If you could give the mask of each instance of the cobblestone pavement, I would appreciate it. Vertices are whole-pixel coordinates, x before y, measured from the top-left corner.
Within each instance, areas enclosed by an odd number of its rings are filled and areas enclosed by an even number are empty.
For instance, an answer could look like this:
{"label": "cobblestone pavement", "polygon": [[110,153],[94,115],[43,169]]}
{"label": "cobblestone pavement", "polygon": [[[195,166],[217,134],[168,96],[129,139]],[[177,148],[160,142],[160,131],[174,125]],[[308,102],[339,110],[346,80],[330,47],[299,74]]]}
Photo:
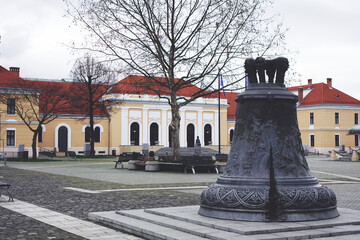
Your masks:
{"label": "cobblestone pavement", "polygon": [[[73,170],[73,176],[67,176],[44,172],[39,172],[36,168],[28,170],[13,168],[10,162],[9,167],[0,167],[0,180],[5,181],[12,184],[11,191],[14,198],[81,219],[87,219],[88,212],[160,207],[192,205],[199,204],[199,191],[186,191],[164,190],[130,191],[93,193],[87,193],[64,189],[64,187],[70,187],[95,190],[146,187],[190,186],[199,185],[209,185],[209,179],[217,178],[213,175],[205,174],[197,174],[197,179],[194,183],[174,179],[165,184],[153,183],[145,184],[147,173],[143,175],[139,185],[130,185],[92,179],[91,173],[85,178],[73,177],[77,175]],[[0,207],[0,239],[82,239],[82,238]],[[320,179],[337,180],[347,180],[346,176],[360,178],[360,162],[332,162],[325,158],[308,158],[309,167],[314,171],[314,175]],[[355,209],[360,210],[360,180],[350,184],[334,184],[330,182],[326,184],[336,193],[339,207]],[[113,165],[108,165],[108,171],[114,173]],[[340,174],[346,177],[338,177],[330,174]],[[205,181],[199,184],[201,175]],[[103,175],[108,174],[104,169]],[[319,173],[315,171],[321,171],[326,173]],[[122,169],[117,172],[128,170]],[[135,183],[137,179],[132,179]]]}
{"label": "cobblestone pavement", "polygon": [[[199,196],[192,194],[173,191],[165,191],[161,190],[153,191],[138,191],[114,192],[95,194],[83,193],[64,189],[63,187],[68,186],[89,189],[123,188],[129,187],[121,184],[104,182],[95,180],[64,176],[18,169],[7,167],[1,167],[0,172],[3,180],[11,184],[11,192],[14,198],[42,207],[59,212],[82,219],[87,219],[88,212],[128,209],[146,208],[191,205],[199,203]],[[0,221],[0,239],[83,239],[54,228],[18,214],[15,214],[0,207],[0,212],[1,216]],[[38,234],[36,236],[25,234],[26,232]],[[49,229],[53,231],[49,233]]]}

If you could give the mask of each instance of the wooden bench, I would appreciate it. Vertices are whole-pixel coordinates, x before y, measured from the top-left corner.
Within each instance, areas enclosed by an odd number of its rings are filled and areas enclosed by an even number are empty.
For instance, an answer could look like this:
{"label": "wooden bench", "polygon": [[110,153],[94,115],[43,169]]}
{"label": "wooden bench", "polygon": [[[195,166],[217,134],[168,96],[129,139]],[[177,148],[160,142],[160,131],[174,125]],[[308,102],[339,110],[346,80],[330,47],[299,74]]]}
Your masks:
{"label": "wooden bench", "polygon": [[[74,159],[72,160],[77,160],[78,156],[79,157],[75,152],[76,151],[68,151],[67,153],[68,157]],[[82,157],[80,157],[80,160],[82,160]]]}
{"label": "wooden bench", "polygon": [[1,191],[4,190],[6,191],[9,196],[9,201],[8,199],[9,203],[11,200],[12,202],[14,201],[12,196],[10,192],[9,193],[9,189],[11,185],[7,183],[0,181],[0,197],[1,195]]}

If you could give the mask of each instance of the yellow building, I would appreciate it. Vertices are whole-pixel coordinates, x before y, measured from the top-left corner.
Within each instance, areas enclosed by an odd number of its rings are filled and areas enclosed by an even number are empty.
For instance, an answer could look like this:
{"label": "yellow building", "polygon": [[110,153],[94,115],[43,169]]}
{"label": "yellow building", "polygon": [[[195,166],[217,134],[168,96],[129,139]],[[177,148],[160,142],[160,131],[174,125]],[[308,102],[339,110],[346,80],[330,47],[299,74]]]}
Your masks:
{"label": "yellow building", "polygon": [[338,90],[332,86],[332,79],[328,78],[326,83],[313,83],[310,78],[307,85],[288,88],[288,90],[293,92],[298,95],[299,101],[297,107],[298,122],[303,144],[308,146],[311,152],[327,153],[332,150],[346,149],[350,146],[353,148],[359,146],[359,136],[355,135],[347,135],[350,128],[359,124],[360,101]]}
{"label": "yellow building", "polygon": [[[136,87],[129,87],[129,83],[148,80],[144,77],[138,76],[129,76],[118,82],[102,99],[111,102],[106,109],[95,109],[95,154],[119,154],[125,152],[141,152],[143,144],[149,144],[149,150],[157,150],[163,147],[171,147],[171,139],[169,127],[171,119],[171,110],[166,100],[162,99],[150,92],[141,91]],[[332,80],[327,78],[327,83],[319,83],[313,84],[310,79],[307,85],[287,88],[299,96],[298,109],[298,120],[303,142],[312,152],[326,153],[333,149],[338,149],[342,146],[359,147],[359,136],[347,135],[349,129],[358,124],[358,117],[360,110],[360,101],[332,87]],[[180,127],[180,147],[194,147],[196,136],[199,136],[202,146],[218,150],[220,138],[221,153],[228,153],[234,131],[236,116],[236,98],[238,93],[225,92],[225,97],[221,92],[220,105],[220,115],[219,117],[218,95],[214,94],[200,98],[181,108],[180,113],[181,118]],[[37,150],[62,152],[73,151],[80,153],[86,152],[89,144],[89,120],[82,109],[69,108],[62,111],[54,121],[42,126],[42,130],[38,137]],[[11,96],[6,104],[0,104],[0,147],[9,157],[16,156],[22,144],[31,157],[31,147],[32,133],[20,118],[15,113]],[[12,89],[16,93],[14,86],[16,80],[27,81],[19,77],[19,68],[10,68],[10,71],[0,66],[0,89]],[[191,97],[198,89],[195,85],[178,91],[178,96]],[[56,82],[59,86],[64,87],[67,91],[71,91],[71,82]],[[43,82],[44,86],[49,82]]]}
{"label": "yellow building", "polygon": [[[128,88],[125,83],[129,81],[136,81],[139,76],[130,76],[118,82],[113,88],[102,100],[112,100],[106,112],[99,109],[95,112],[95,131],[96,135],[95,146],[95,154],[119,154],[123,152],[140,152],[143,144],[150,144],[150,150],[156,150],[162,147],[171,147],[169,132],[169,126],[171,119],[170,107],[167,102],[150,93],[144,92],[140,94],[136,88]],[[181,122],[180,129],[180,147],[194,147],[196,136],[199,136],[202,145],[209,148],[218,149],[220,139],[222,152],[228,152],[230,144],[230,135],[233,130],[234,120],[233,118],[228,125],[228,116],[229,116],[227,99],[221,94],[220,105],[220,117],[218,107],[218,98],[216,94],[200,98],[180,109]],[[89,141],[87,133],[88,119],[81,110],[69,108],[62,111],[57,118],[48,124],[44,125],[38,139],[37,151],[53,151],[60,152],[73,151],[80,153],[85,152]],[[10,114],[4,110],[1,114],[1,138],[3,142],[2,151],[6,152],[8,156],[15,155],[19,149],[19,145],[24,145],[26,151],[31,155],[31,147],[32,133],[16,115],[14,109]],[[27,81],[19,78],[19,68],[11,68],[10,71],[0,67],[0,88],[14,88],[14,81]],[[179,92],[180,96],[189,97],[198,89],[194,85]],[[70,92],[70,83],[57,82],[58,85],[64,87]],[[11,108],[11,96],[9,96],[10,101],[7,105],[2,104],[2,109]],[[47,81],[42,83],[46,85]]]}

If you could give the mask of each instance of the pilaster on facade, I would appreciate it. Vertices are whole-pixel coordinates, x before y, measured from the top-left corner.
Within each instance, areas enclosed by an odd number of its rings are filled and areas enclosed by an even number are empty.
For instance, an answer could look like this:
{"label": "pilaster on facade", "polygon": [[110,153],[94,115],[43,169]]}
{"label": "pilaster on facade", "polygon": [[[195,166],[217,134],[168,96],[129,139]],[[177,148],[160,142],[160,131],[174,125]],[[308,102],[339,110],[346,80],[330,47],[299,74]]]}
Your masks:
{"label": "pilaster on facade", "polygon": [[168,129],[167,124],[167,110],[165,109],[163,109],[161,113],[161,127],[160,125],[161,133],[161,137],[159,142],[160,145],[167,146],[167,129]]}
{"label": "pilaster on facade", "polygon": [[201,143],[204,143],[203,125],[203,110],[199,110],[198,113],[198,117],[197,122],[198,120],[197,124],[198,122],[197,126],[198,124],[197,128],[198,130],[197,132]]}
{"label": "pilaster on facade", "polygon": [[219,143],[219,114],[217,110],[215,113],[215,134],[212,136],[214,136],[213,140],[214,139],[213,143],[214,145],[218,145]]}
{"label": "pilaster on facade", "polygon": [[185,118],[185,110],[181,109],[180,110],[180,118],[181,116],[180,125],[180,146],[182,147],[186,147],[186,144],[185,140],[186,136],[185,131],[186,133]]}
{"label": "pilaster on facade", "polygon": [[149,119],[148,110],[150,109],[144,108],[143,110],[143,114],[142,118],[143,122],[143,137],[142,142],[145,143],[149,143],[149,137],[148,139],[149,131],[148,124],[149,120],[148,117]]}
{"label": "pilaster on facade", "polygon": [[128,107],[122,107],[121,110],[121,132],[119,133],[121,136],[121,145],[129,145],[129,109]]}

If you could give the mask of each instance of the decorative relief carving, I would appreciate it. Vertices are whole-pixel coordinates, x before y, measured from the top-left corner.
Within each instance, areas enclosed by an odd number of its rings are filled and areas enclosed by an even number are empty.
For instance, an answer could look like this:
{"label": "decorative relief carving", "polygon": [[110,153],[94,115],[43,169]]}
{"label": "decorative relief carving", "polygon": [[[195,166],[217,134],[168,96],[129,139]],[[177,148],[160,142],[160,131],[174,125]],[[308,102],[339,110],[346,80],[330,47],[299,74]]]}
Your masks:
{"label": "decorative relief carving", "polygon": [[[225,187],[215,184],[210,186],[201,193],[201,205],[204,206],[237,209],[256,209],[261,210],[266,209],[269,199],[268,197],[269,193],[269,188],[259,188],[229,187]],[[278,188],[279,197],[278,204],[280,209],[312,209],[332,207],[337,205],[336,197],[333,191],[325,186],[318,187],[298,188]]]}

